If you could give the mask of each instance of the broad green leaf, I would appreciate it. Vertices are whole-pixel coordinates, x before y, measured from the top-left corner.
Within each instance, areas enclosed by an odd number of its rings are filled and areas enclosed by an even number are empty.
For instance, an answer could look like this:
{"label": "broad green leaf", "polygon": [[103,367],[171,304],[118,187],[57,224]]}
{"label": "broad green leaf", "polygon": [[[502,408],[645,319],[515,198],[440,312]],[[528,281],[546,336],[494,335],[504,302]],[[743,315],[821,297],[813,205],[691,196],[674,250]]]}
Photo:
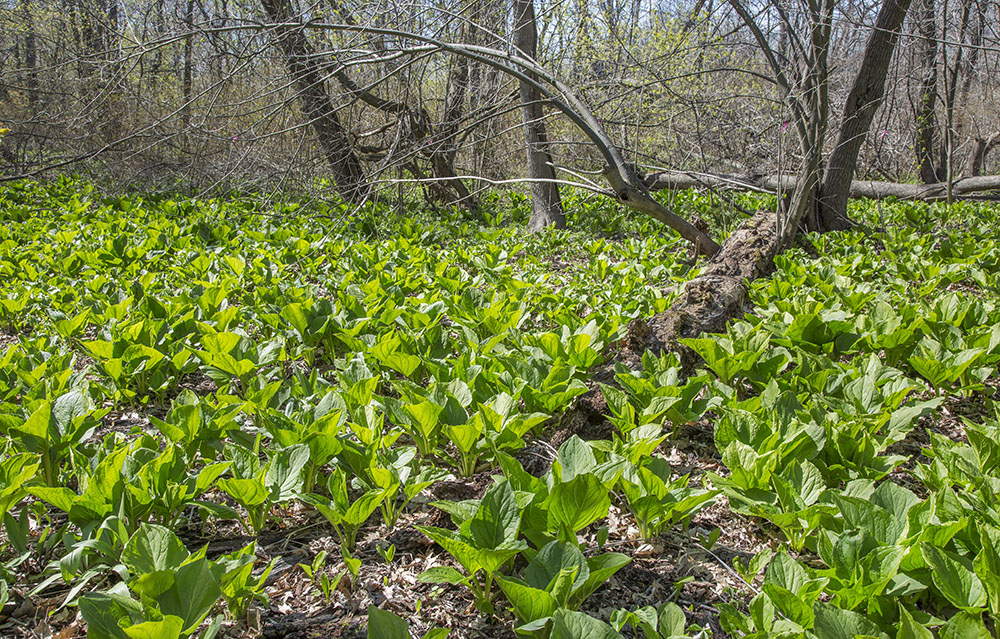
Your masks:
{"label": "broad green leaf", "polygon": [[970,610],[984,607],[987,602],[987,592],[982,582],[973,570],[973,562],[966,558],[923,541],[920,546],[921,552],[931,569],[933,582],[949,602],[961,609]]}
{"label": "broad green leaf", "polygon": [[157,597],[160,610],[166,615],[175,615],[184,620],[184,632],[190,632],[202,621],[222,595],[220,586],[221,568],[212,566],[208,560],[203,557],[182,565],[176,572],[174,586]]}
{"label": "broad green leaf", "polygon": [[664,637],[681,636],[685,636],[686,617],[682,609],[676,604],[672,602],[668,602],[662,606],[658,616],[658,629],[660,634]]}
{"label": "broad green leaf", "polygon": [[542,590],[550,590],[551,583],[563,569],[576,569],[574,589],[585,583],[590,575],[590,570],[585,557],[576,545],[556,540],[545,545],[531,561],[525,571],[525,582],[534,588]]}
{"label": "broad green leaf", "polygon": [[891,545],[896,544],[904,534],[905,528],[905,519],[900,523],[889,511],[869,501],[841,494],[835,496],[834,499],[845,519],[851,527],[862,528],[866,530],[882,544]]}
{"label": "broad green leaf", "polygon": [[551,639],[620,639],[621,635],[609,625],[584,613],[571,611],[564,609],[558,609],[553,616],[554,621],[552,630]]}
{"label": "broad green leaf", "polygon": [[169,615],[165,615],[162,620],[154,621],[149,621],[133,625],[124,629],[125,634],[131,639],[178,639],[181,635],[183,628],[183,620],[177,616]]}
{"label": "broad green leaf", "polygon": [[867,638],[889,639],[888,635],[882,632],[875,623],[859,613],[842,609],[834,605],[823,602],[816,602],[813,606],[815,617],[815,623],[813,631],[818,639],[855,639],[859,636]]}
{"label": "broad green leaf", "polygon": [[476,512],[471,521],[469,530],[476,545],[481,548],[494,549],[505,543],[510,542],[516,539],[520,520],[520,514],[516,498],[509,482],[501,481],[492,485],[482,499]]}
{"label": "broad green leaf", "polygon": [[623,554],[611,552],[601,554],[587,560],[589,575],[585,582],[577,587],[570,601],[570,607],[577,608],[596,590],[607,582],[619,570],[631,561],[631,558]]}
{"label": "broad green leaf", "polygon": [[432,527],[417,526],[417,529],[450,553],[466,570],[469,575],[474,575],[481,570],[491,574],[495,573],[501,565],[527,547],[523,541],[509,543],[494,549],[488,549],[478,548],[462,538],[454,531]]}
{"label": "broad green leaf", "polygon": [[424,570],[417,578],[423,583],[446,583],[455,585],[460,584],[466,581],[467,577],[453,567],[447,566],[439,566]]}
{"label": "broad green leaf", "polygon": [[576,435],[573,435],[560,446],[557,457],[560,467],[562,482],[568,482],[580,475],[593,472],[597,465],[597,461],[589,444]]}
{"label": "broad green leaf", "polygon": [[264,503],[268,498],[268,492],[262,484],[256,479],[246,479],[226,478],[219,481],[217,486],[241,505],[249,508],[257,506]]}
{"label": "broad green leaf", "polygon": [[987,593],[989,610],[994,615],[1000,615],[1000,555],[996,552],[992,537],[984,530],[980,535],[982,542],[982,548],[974,561],[974,568],[976,575],[980,578]]}
{"label": "broad green leaf", "polygon": [[939,631],[940,639],[991,639],[992,636],[983,623],[982,613],[975,613],[963,611],[954,615]]}
{"label": "broad green leaf", "polygon": [[[79,610],[87,624],[87,639],[130,639],[122,628],[121,622],[130,623],[131,617],[142,615],[142,605],[121,592],[113,590],[109,592],[94,592],[83,595],[79,601]],[[119,584],[123,589],[125,584]]]}
{"label": "broad green leaf", "polygon": [[143,523],[137,531],[130,538],[123,549],[121,559],[135,577],[151,572],[177,570],[189,556],[187,549],[172,531],[159,525]]}
{"label": "broad green leaf", "polygon": [[301,472],[309,460],[309,447],[305,444],[298,444],[293,446],[280,450],[273,455],[264,476],[264,485],[268,489],[270,500],[277,502],[286,501],[296,496],[302,487]]}
{"label": "broad green leaf", "polygon": [[766,582],[761,586],[763,590],[771,600],[776,608],[786,617],[800,626],[808,628],[812,626],[814,621],[814,613],[810,605],[793,592],[775,583]]}
{"label": "broad green leaf", "polygon": [[557,484],[548,497],[549,515],[557,524],[568,532],[575,533],[597,520],[607,516],[611,503],[607,488],[592,474],[577,475],[571,481]]}
{"label": "broad green leaf", "polygon": [[404,619],[391,612],[382,610],[374,606],[368,606],[368,620],[367,635],[368,639],[410,639],[408,624]]}
{"label": "broad green leaf", "polygon": [[498,584],[510,603],[514,613],[523,623],[527,623],[550,616],[554,613],[557,607],[556,601],[551,594],[543,590],[532,587],[518,579],[508,578],[498,575],[496,579]]}
{"label": "broad green leaf", "polygon": [[899,627],[897,632],[896,639],[934,639],[933,633],[927,628],[916,622],[911,614],[901,602],[899,605]]}

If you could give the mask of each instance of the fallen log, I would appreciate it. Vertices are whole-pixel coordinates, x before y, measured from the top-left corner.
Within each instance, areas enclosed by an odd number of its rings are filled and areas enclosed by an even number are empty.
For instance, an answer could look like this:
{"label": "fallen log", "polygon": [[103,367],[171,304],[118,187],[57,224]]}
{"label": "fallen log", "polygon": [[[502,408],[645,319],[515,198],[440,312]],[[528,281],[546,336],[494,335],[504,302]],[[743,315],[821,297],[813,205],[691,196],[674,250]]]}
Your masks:
{"label": "fallen log", "polygon": [[747,310],[749,282],[769,274],[773,269],[773,259],[779,251],[778,215],[773,211],[761,211],[741,224],[725,242],[720,252],[707,262],[699,275],[685,284],[682,293],[669,309],[648,320],[637,320],[630,325],[627,342],[619,359],[637,365],[646,349],[656,352],[671,350],[680,353],[685,367],[695,362],[696,354],[679,343],[679,339],[699,336],[704,332],[713,333],[724,332],[729,321]]}
{"label": "fallen log", "polygon": [[757,278],[769,275],[773,270],[773,261],[779,250],[778,215],[773,211],[761,211],[745,221],[731,234],[718,253],[707,262],[699,275],[686,283],[682,292],[669,309],[647,320],[638,319],[629,324],[628,334],[621,347],[611,360],[591,370],[587,393],[577,397],[562,423],[569,426],[557,436],[565,438],[574,433],[590,440],[588,435],[606,427],[607,408],[599,384],[617,385],[614,366],[620,363],[633,370],[642,370],[642,355],[647,349],[658,354],[668,349],[679,354],[685,374],[689,374],[699,362],[699,355],[679,342],[681,338],[698,337],[704,332],[715,333],[724,332],[730,320],[750,310],[748,305],[749,283]]}
{"label": "fallen log", "polygon": [[[793,176],[766,176],[718,174],[678,171],[663,171],[647,175],[642,179],[650,191],[670,189],[709,188],[724,190],[746,190],[773,193],[780,191],[789,192],[793,189],[797,178]],[[894,197],[901,200],[923,201],[930,202],[946,200],[948,196],[948,183],[922,184],[907,184],[881,181],[853,180],[848,197],[855,198],[883,199]],[[974,176],[956,179],[952,184],[952,197],[960,198],[992,191],[1000,191],[1000,175]]]}

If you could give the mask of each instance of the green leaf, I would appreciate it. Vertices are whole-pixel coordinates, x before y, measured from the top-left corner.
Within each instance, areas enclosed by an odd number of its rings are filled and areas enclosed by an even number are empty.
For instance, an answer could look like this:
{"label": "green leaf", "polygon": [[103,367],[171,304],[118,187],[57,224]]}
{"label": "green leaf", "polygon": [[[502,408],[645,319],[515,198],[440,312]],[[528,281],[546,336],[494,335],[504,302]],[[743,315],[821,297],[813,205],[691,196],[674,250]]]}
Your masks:
{"label": "green leaf", "polygon": [[154,621],[149,621],[133,625],[124,629],[125,634],[131,639],[178,639],[181,635],[183,627],[183,620],[177,616],[169,615],[165,615],[162,620]]}
{"label": "green leaf", "polygon": [[220,579],[221,567],[215,567],[206,558],[202,557],[181,566],[176,572],[174,586],[156,597],[160,610],[166,615],[175,615],[184,620],[184,633],[191,632],[202,621],[222,595],[219,583]]}
{"label": "green leaf", "polygon": [[351,504],[343,515],[343,521],[348,525],[357,527],[362,525],[381,504],[385,496],[384,491],[376,490],[371,490],[360,496]]}
{"label": "green leaf", "polygon": [[305,444],[296,444],[275,453],[270,462],[264,476],[264,486],[268,489],[270,498],[276,502],[286,501],[296,496],[302,487],[301,471],[309,461],[309,447]]}
{"label": "green leaf", "polygon": [[60,487],[34,486],[26,488],[28,493],[48,503],[64,512],[69,513],[74,503],[80,497],[69,488]]}
{"label": "green leaf", "polygon": [[662,606],[658,616],[658,629],[660,634],[664,637],[681,636],[685,636],[686,617],[682,609],[676,604],[672,602],[668,602]]}
{"label": "green leaf", "polygon": [[765,583],[772,583],[781,587],[794,594],[798,594],[809,579],[809,576],[804,567],[792,558],[785,552],[778,552],[768,566],[765,578]]}
{"label": "green leaf", "polygon": [[991,536],[987,532],[983,531],[980,536],[982,541],[982,548],[974,561],[974,569],[977,575],[981,580],[987,593],[989,609],[993,615],[1000,615],[1000,560]]}
{"label": "green leaf", "polygon": [[554,622],[552,630],[551,639],[621,639],[621,635],[614,630],[611,626],[582,612],[575,612],[564,609],[558,609],[553,616]]}
{"label": "green leaf", "polygon": [[631,561],[631,558],[623,554],[611,552],[602,554],[588,559],[589,575],[584,583],[576,588],[570,601],[570,608],[578,608],[597,589],[608,581],[619,570]]}
{"label": "green leaf", "polygon": [[987,593],[982,581],[975,575],[972,562],[963,557],[923,541],[920,546],[922,555],[932,569],[932,581],[950,603],[961,609],[970,610],[984,607],[987,602]]}
{"label": "green leaf", "polygon": [[446,583],[454,585],[460,584],[466,581],[467,577],[453,567],[449,566],[437,566],[424,571],[418,576],[418,580],[424,583]]}
{"label": "green leaf", "polygon": [[887,545],[894,545],[901,539],[905,531],[904,524],[897,520],[890,512],[870,501],[841,494],[835,495],[834,499],[845,519],[851,527],[864,529],[882,544]]}
{"label": "green leaf", "polygon": [[956,614],[939,630],[940,639],[991,639],[991,634],[983,624],[982,614],[963,611]]}
{"label": "green leaf", "polygon": [[504,480],[493,484],[485,494],[470,524],[470,533],[476,545],[481,548],[494,549],[505,543],[516,539],[520,520],[520,514],[513,490],[509,482]]}
{"label": "green leaf", "polygon": [[229,354],[234,350],[241,340],[241,336],[235,333],[227,332],[212,333],[204,334],[201,337],[203,347],[208,353],[217,354]]}
{"label": "green leaf", "polygon": [[817,602],[812,606],[815,614],[815,623],[813,631],[818,639],[855,639],[859,636],[866,637],[875,637],[881,639],[890,639],[887,635],[880,630],[877,625],[863,615],[823,602]]}
{"label": "green leaf", "polygon": [[37,456],[27,453],[11,455],[0,463],[0,512],[9,513],[17,502],[25,496],[26,492],[22,487],[35,473],[39,465]]}
{"label": "green leaf", "polygon": [[611,503],[607,488],[592,474],[585,474],[574,477],[571,481],[557,484],[548,497],[549,514],[559,525],[575,533],[597,520],[607,516]]}
{"label": "green leaf", "polygon": [[544,590],[549,590],[552,583],[563,569],[575,569],[574,590],[585,583],[590,575],[590,570],[585,557],[576,545],[556,540],[545,545],[531,561],[525,571],[525,582],[534,588]]}
{"label": "green leaf", "polygon": [[133,576],[137,577],[145,573],[177,570],[189,556],[187,549],[171,530],[158,525],[143,523],[126,543],[121,556],[121,560],[129,569]]}
{"label": "green leaf", "polygon": [[522,623],[527,623],[550,616],[556,611],[557,605],[555,598],[548,592],[531,586],[520,580],[497,575],[496,579],[498,584],[510,603],[514,613]]}
{"label": "green leaf", "polygon": [[900,619],[896,639],[935,639],[932,631],[916,622],[913,617],[904,605],[900,602],[899,607]]}
{"label": "green leaf", "polygon": [[513,542],[494,549],[483,549],[473,546],[470,542],[463,539],[454,531],[432,527],[417,526],[417,529],[438,544],[453,556],[466,570],[470,576],[482,570],[490,574],[495,573],[503,563],[527,547],[523,541]]}
{"label": "green leaf", "polygon": [[[142,607],[140,603],[131,599],[126,595],[113,589],[109,592],[94,592],[83,595],[79,601],[79,609],[84,619],[87,623],[87,639],[130,639],[122,628],[119,622],[130,622],[132,616],[138,616],[142,614]],[[124,584],[119,585],[124,591]]]}
{"label": "green leaf", "polygon": [[227,478],[218,481],[218,487],[235,500],[242,506],[246,508],[251,508],[264,503],[268,497],[268,492],[260,482],[256,479],[245,479]]}
{"label": "green leaf", "polygon": [[814,621],[814,613],[811,607],[796,594],[778,584],[765,582],[762,586],[763,590],[771,600],[776,608],[786,617],[800,626],[807,628],[812,626]]}
{"label": "green leaf", "polygon": [[374,606],[368,606],[368,622],[367,635],[368,639],[410,639],[408,624],[405,620],[391,612],[382,610]]}
{"label": "green leaf", "polygon": [[573,435],[559,447],[557,457],[560,467],[562,482],[569,482],[577,476],[592,472],[597,466],[597,461],[589,444],[576,435]]}

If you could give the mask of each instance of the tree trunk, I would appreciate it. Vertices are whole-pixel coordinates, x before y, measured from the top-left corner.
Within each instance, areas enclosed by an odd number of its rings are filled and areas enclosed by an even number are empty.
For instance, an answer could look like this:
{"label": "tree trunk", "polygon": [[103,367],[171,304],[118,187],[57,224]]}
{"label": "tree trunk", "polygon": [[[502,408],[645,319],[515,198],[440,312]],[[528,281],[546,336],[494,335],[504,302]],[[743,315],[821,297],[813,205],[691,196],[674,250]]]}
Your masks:
{"label": "tree trunk", "polygon": [[[397,118],[397,126],[403,128],[402,138],[416,147],[429,138],[435,142],[430,145],[425,144],[416,152],[430,161],[431,178],[427,177],[415,161],[406,161],[401,165],[417,179],[430,182],[423,190],[428,201],[439,201],[471,209],[476,207],[476,201],[454,168],[457,150],[454,138],[462,119],[465,97],[469,80],[469,60],[461,56],[450,72],[441,122],[434,127],[425,108],[411,106],[404,94],[398,100],[382,98],[371,90],[360,86],[348,73],[347,69],[335,62],[323,68],[323,73],[332,75],[348,93],[370,106]],[[350,26],[359,24],[353,13],[338,0],[327,0],[331,10]],[[468,21],[463,28],[463,37],[466,41],[472,34]],[[392,68],[386,70],[386,74],[392,74]]]}
{"label": "tree trunk", "polygon": [[24,67],[26,71],[24,82],[29,103],[34,105],[37,98],[37,47],[34,23],[29,0],[22,0],[21,5],[22,17],[25,29],[24,52]]}
{"label": "tree trunk", "polygon": [[921,80],[918,97],[916,120],[917,130],[915,144],[916,159],[920,178],[925,184],[940,182],[943,178],[935,164],[934,156],[936,121],[935,113],[937,98],[937,59],[938,49],[935,5],[933,0],[922,0],[917,17],[917,26],[919,35]]}
{"label": "tree trunk", "polygon": [[[441,138],[441,145],[430,150],[431,156],[432,173],[440,179],[437,186],[442,198],[449,203],[474,209],[476,204],[472,195],[463,182],[456,178],[455,164],[458,148],[456,136],[464,115],[464,110],[470,82],[470,62],[468,58],[459,57],[450,71],[441,122],[434,132],[435,139]],[[475,30],[466,22],[462,30],[462,41],[472,43],[475,37]]]}
{"label": "tree trunk", "polygon": [[980,176],[984,170],[985,160],[991,150],[1000,143],[1000,133],[995,133],[986,139],[979,137],[975,138],[973,148],[970,152],[965,173],[967,177],[973,177]]}
{"label": "tree trunk", "polygon": [[848,96],[836,146],[830,156],[820,193],[818,222],[820,231],[849,229],[852,225],[847,215],[847,203],[859,153],[875,115],[882,103],[886,76],[899,36],[899,31],[909,7],[911,0],[884,0],[864,52],[862,62]]}
{"label": "tree trunk", "polygon": [[338,191],[345,200],[357,202],[363,199],[367,193],[366,179],[360,163],[335,112],[317,63],[314,50],[306,37],[300,17],[294,12],[290,0],[260,0],[269,20],[275,23],[274,30],[276,42],[284,55],[286,67],[295,84],[303,113],[308,118],[333,175]]}
{"label": "tree trunk", "polygon": [[[531,177],[532,211],[528,226],[530,230],[540,230],[549,226],[565,228],[566,223],[555,175],[548,143],[540,92],[531,84],[521,81],[519,87],[529,177]],[[537,28],[533,0],[515,0],[515,45],[525,57],[533,60],[537,53]]]}
{"label": "tree trunk", "polygon": [[193,99],[193,40],[194,0],[187,0],[184,23],[189,32],[184,43],[182,80],[183,104],[180,112],[182,124],[185,129],[189,126],[191,103]]}

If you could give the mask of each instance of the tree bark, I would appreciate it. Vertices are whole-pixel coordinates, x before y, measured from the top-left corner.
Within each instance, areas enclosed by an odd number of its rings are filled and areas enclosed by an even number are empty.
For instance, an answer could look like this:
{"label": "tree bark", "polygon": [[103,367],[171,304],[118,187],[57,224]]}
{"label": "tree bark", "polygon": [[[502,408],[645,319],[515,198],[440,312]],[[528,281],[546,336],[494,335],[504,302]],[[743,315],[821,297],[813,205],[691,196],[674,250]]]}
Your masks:
{"label": "tree bark", "polygon": [[[565,229],[566,221],[557,184],[548,142],[540,93],[532,84],[522,81],[518,84],[524,130],[528,172],[531,179],[532,211],[528,226],[530,230],[537,231],[549,226]],[[532,0],[515,0],[515,45],[526,58],[534,60],[537,54],[537,24]]]}
{"label": "tree bark", "polygon": [[185,129],[189,126],[191,103],[193,99],[193,42],[194,0],[187,0],[184,22],[189,32],[184,42],[182,77],[182,97],[183,103],[180,113],[182,124]]}
{"label": "tree bark", "polygon": [[276,24],[274,28],[275,39],[284,56],[287,69],[297,88],[297,95],[303,111],[314,131],[318,142],[329,165],[338,191],[345,200],[356,202],[365,198],[368,189],[363,169],[335,112],[311,45],[305,35],[300,16],[295,13],[289,0],[260,0],[269,19]]}
{"label": "tree bark", "polygon": [[917,17],[917,26],[919,35],[921,79],[917,103],[915,151],[920,179],[926,184],[930,184],[942,181],[943,177],[935,163],[934,156],[936,123],[937,81],[937,59],[938,49],[935,5],[934,0],[922,0]]}
{"label": "tree bark", "polygon": [[864,52],[862,62],[848,96],[836,145],[829,159],[820,193],[818,222],[820,231],[849,229],[852,225],[847,215],[847,203],[859,153],[875,115],[882,103],[887,71],[899,38],[899,31],[910,5],[910,0],[884,0]]}
{"label": "tree bark", "polygon": [[995,133],[988,138],[977,137],[974,141],[973,148],[970,152],[966,170],[966,176],[973,177],[979,176],[983,173],[986,158],[990,151],[1000,143],[1000,133]]}
{"label": "tree bark", "polygon": [[29,103],[34,105],[37,98],[37,47],[34,23],[29,0],[22,0],[21,5],[22,18],[24,22],[25,29],[24,52],[24,67],[26,71],[24,82]]}
{"label": "tree bark", "polygon": [[778,215],[773,211],[762,211],[741,224],[726,241],[721,251],[708,261],[699,275],[684,285],[683,291],[671,308],[647,321],[637,320],[631,324],[621,359],[633,368],[640,368],[641,355],[648,349],[655,352],[670,350],[680,353],[685,368],[690,368],[697,360],[697,354],[680,344],[679,339],[698,337],[704,332],[716,333],[725,331],[729,320],[745,312],[750,282],[773,271],[773,259],[781,251]]}
{"label": "tree bark", "polygon": [[[794,176],[743,176],[728,174],[714,174],[674,171],[649,174],[643,180],[651,191],[670,189],[707,188],[725,190],[747,190],[774,193],[778,191],[788,192],[794,189],[798,179]],[[946,199],[947,185],[943,182],[928,184],[906,184],[881,181],[853,180],[848,191],[848,198],[886,199],[891,197],[902,200],[925,201],[932,202]],[[959,197],[1000,190],[1000,175],[960,178],[952,184],[954,194]],[[1000,136],[996,136],[994,144],[990,148],[1000,145]]]}

